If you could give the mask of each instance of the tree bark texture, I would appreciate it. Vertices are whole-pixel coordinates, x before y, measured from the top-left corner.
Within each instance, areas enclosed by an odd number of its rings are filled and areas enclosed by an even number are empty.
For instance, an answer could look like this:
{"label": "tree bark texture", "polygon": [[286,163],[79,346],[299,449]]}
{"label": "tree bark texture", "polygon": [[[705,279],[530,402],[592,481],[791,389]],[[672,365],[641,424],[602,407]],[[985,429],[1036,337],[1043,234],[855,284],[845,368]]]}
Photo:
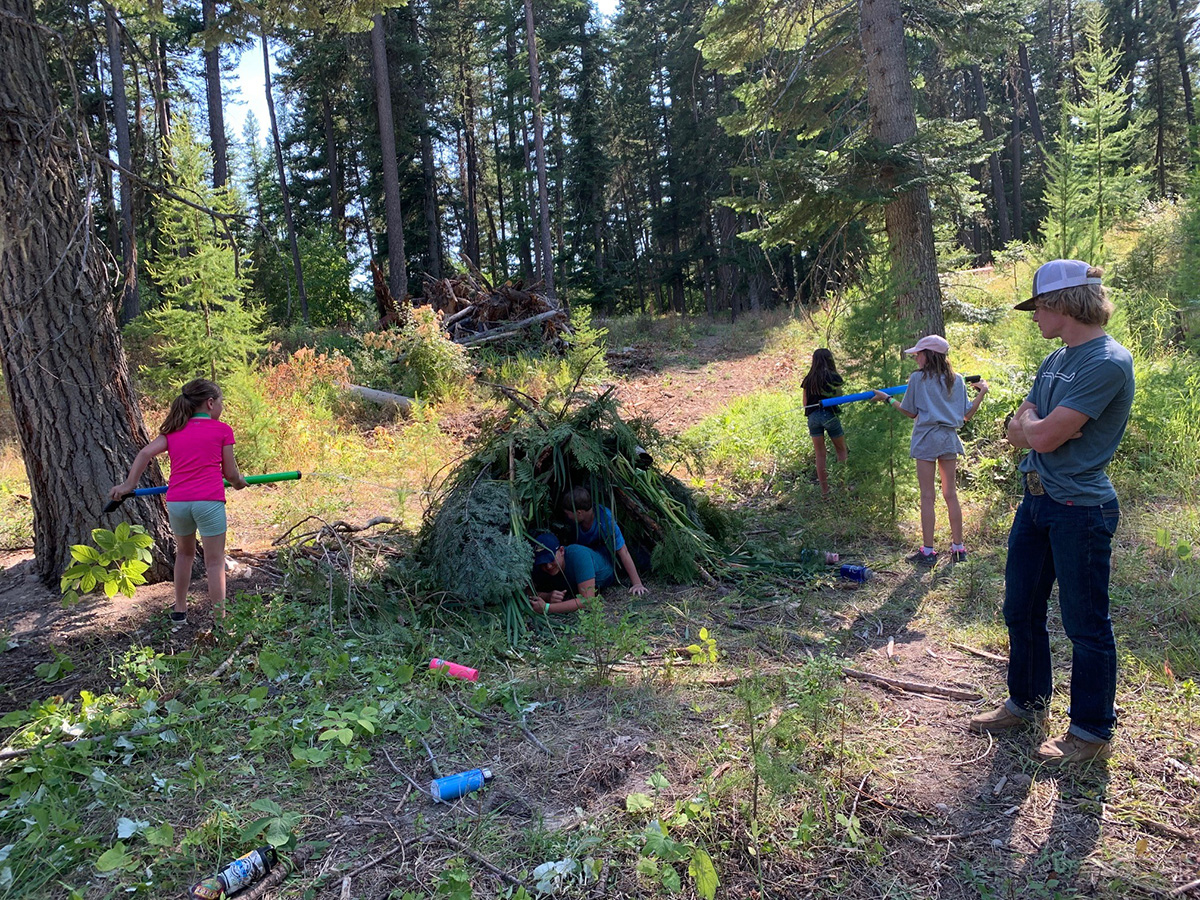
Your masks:
{"label": "tree bark texture", "polygon": [[[215,188],[223,188],[228,182],[228,165],[227,142],[224,124],[219,45],[204,51],[207,111],[208,115],[210,140],[213,156],[213,184]],[[203,25],[206,30],[214,28],[216,24],[216,0],[202,0]]]}
{"label": "tree bark texture", "polygon": [[1025,106],[1029,120],[1032,135],[1040,153],[1044,155],[1045,138],[1032,78],[1032,74],[1026,45],[1021,42],[1018,46],[1018,55],[1021,72],[1021,84]]}
{"label": "tree bark texture", "polygon": [[[123,479],[135,454],[149,439],[134,395],[114,313],[111,289],[81,190],[81,164],[86,152],[69,136],[77,133],[56,107],[41,37],[29,0],[0,0],[0,121],[0,357],[29,481],[34,518],[35,572],[53,587],[70,561],[70,545],[89,542],[92,528],[116,526],[117,516],[101,520],[107,489]],[[147,528],[159,547],[149,575],[156,579],[171,578],[170,541],[163,501],[158,497],[127,501],[119,515]],[[148,480],[161,484],[161,476],[154,467]]]}
{"label": "tree bark texture", "polygon": [[376,13],[371,34],[372,61],[382,162],[389,265],[389,289],[394,299],[401,302],[408,292],[407,273],[395,134],[383,16]]}
{"label": "tree bark texture", "polygon": [[[432,142],[432,129],[429,119],[429,101],[428,69],[423,59],[414,72],[414,96],[420,116],[420,147],[424,190],[423,205],[424,222],[427,236],[427,272],[434,279],[442,278],[442,255],[436,165]],[[418,13],[409,5],[410,35],[414,46],[421,46]]]}
{"label": "tree bark texture", "polygon": [[[996,236],[999,247],[1003,247],[1012,241],[1012,236],[1004,181],[998,153],[993,151],[988,157],[996,225]],[[975,64],[971,68],[972,82],[976,100],[976,117],[979,123],[984,141],[990,143],[994,140],[995,134],[987,109],[987,97],[980,66]]]}
{"label": "tree bark texture", "polygon": [[[866,70],[872,137],[886,149],[911,140],[916,134],[915,110],[904,44],[904,25],[899,0],[859,0],[860,18],[860,36]],[[885,227],[888,236],[892,276],[896,286],[898,312],[920,335],[945,332],[930,205],[927,188],[921,185],[904,192],[884,206]],[[884,184],[896,183],[896,172],[890,166],[880,173]]]}
{"label": "tree bark texture", "polygon": [[282,147],[273,97],[268,36],[264,25],[261,37],[265,82],[265,92],[273,140],[284,217],[287,228],[303,323],[307,326],[310,321],[309,310],[296,229],[292,211]]}
{"label": "tree bark texture", "polygon": [[326,158],[330,191],[330,217],[334,230],[340,237],[343,244],[347,244],[347,229],[345,195],[342,179],[342,168],[331,101],[328,96],[323,96],[320,101],[324,136],[326,148]]}
{"label": "tree bark texture", "polygon": [[140,315],[134,218],[133,184],[127,174],[133,167],[123,59],[116,13],[110,4],[105,4],[106,32],[110,65],[114,121],[119,165],[124,170],[119,177],[120,203],[120,238],[121,260],[123,270],[121,307],[121,322],[126,323]]}
{"label": "tree bark texture", "polygon": [[1178,0],[1168,0],[1173,20],[1173,41],[1181,76],[1186,118],[1189,129],[1193,129],[1196,124],[1191,76],[1184,30],[1181,26],[1178,5]]}
{"label": "tree bark texture", "polygon": [[547,179],[547,168],[543,118],[541,106],[540,85],[536,37],[532,0],[524,0],[524,4],[529,60],[531,95],[534,125],[534,145],[536,158],[542,268],[541,275],[546,293],[551,297],[555,297],[554,278],[554,256],[552,250]]}

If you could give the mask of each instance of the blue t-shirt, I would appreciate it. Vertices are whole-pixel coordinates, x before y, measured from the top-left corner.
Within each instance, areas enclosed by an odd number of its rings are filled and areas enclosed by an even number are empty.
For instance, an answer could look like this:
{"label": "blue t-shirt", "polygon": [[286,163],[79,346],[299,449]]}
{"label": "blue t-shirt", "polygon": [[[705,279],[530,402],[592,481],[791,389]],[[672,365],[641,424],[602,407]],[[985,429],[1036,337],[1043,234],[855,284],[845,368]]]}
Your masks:
{"label": "blue t-shirt", "polygon": [[1135,391],[1133,364],[1130,352],[1107,334],[1074,347],[1063,347],[1050,354],[1041,364],[1027,398],[1036,408],[1036,414],[1043,419],[1060,404],[1090,417],[1081,428],[1081,437],[1067,440],[1053,452],[1041,453],[1031,450],[1018,466],[1022,472],[1036,471],[1050,497],[1059,502],[1083,506],[1097,506],[1116,498],[1116,493],[1105,471],[1126,429]]}
{"label": "blue t-shirt", "polygon": [[584,545],[599,552],[606,553],[615,560],[615,553],[625,546],[625,539],[610,509],[600,504],[595,504],[593,508],[594,513],[592,526],[585,530],[575,524],[575,540],[569,540],[565,543],[576,543]]}

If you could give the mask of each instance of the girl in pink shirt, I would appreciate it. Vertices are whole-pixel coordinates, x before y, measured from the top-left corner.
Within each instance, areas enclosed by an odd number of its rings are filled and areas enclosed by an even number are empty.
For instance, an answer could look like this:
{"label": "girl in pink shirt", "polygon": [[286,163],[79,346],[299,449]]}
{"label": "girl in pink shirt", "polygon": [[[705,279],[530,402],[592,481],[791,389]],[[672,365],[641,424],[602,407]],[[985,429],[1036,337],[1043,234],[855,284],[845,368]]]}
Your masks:
{"label": "girl in pink shirt", "polygon": [[157,437],[137,454],[126,481],[110,490],[110,496],[117,501],[132,492],[153,457],[167,451],[171,464],[170,482],[166,495],[168,513],[177,548],[174,569],[174,608],[170,618],[175,629],[187,624],[187,595],[197,548],[196,535],[199,531],[203,548],[209,595],[215,620],[224,618],[226,517],[225,510],[225,479],[238,491],[248,485],[238,469],[233,450],[235,441],[232,429],[220,420],[223,409],[223,399],[219,387],[211,381],[198,378],[188,382],[174,401]]}

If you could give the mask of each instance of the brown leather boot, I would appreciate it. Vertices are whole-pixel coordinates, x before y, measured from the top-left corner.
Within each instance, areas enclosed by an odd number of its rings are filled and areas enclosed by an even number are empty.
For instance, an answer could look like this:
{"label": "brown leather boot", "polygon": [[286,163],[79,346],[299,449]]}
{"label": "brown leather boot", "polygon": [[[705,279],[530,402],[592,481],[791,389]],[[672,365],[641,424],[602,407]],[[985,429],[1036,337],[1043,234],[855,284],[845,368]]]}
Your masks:
{"label": "brown leather boot", "polygon": [[1069,732],[1064,737],[1047,740],[1039,748],[1037,752],[1038,758],[1048,763],[1055,764],[1081,763],[1093,760],[1105,760],[1111,757],[1111,742],[1094,742],[1085,740]]}
{"label": "brown leather boot", "polygon": [[1041,725],[1044,721],[1044,717],[1040,716],[1036,721],[1012,713],[1006,705],[1002,705],[997,709],[971,717],[969,725],[970,730],[975,733],[994,733],[1018,728],[1035,727]]}

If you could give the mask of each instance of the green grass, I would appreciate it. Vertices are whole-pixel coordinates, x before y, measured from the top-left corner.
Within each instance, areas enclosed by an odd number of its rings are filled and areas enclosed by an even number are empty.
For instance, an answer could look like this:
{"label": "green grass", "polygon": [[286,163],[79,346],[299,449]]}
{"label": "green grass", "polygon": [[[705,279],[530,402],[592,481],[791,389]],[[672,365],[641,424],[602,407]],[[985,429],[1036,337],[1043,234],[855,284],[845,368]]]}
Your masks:
{"label": "green grass", "polygon": [[[763,570],[717,587],[668,585],[651,577],[649,598],[613,593],[589,615],[535,624],[517,646],[508,646],[501,624],[424,583],[406,556],[427,492],[465,445],[453,422],[497,413],[490,394],[470,393],[396,423],[300,384],[287,393],[246,385],[273,399],[277,416],[260,444],[271,468],[305,470],[303,482],[236,496],[232,525],[262,539],[310,514],[356,521],[386,513],[406,526],[398,537],[325,540],[279,560],[287,578],[277,591],[233,600],[233,635],[185,648],[152,620],[105,639],[67,636],[29,663],[50,664],[15,684],[28,702],[2,719],[6,748],[39,748],[0,771],[0,898],[169,896],[267,839],[287,852],[316,841],[318,857],[284,887],[282,897],[336,892],[347,873],[357,896],[518,896],[517,889],[429,829],[454,838],[525,885],[530,897],[539,881],[558,896],[664,897],[709,889],[706,858],[720,881],[716,896],[925,897],[943,889],[984,897],[1165,892],[1193,872],[1183,834],[1200,830],[1200,789],[1180,772],[1200,773],[1194,737],[1200,730],[1200,511],[1192,497],[1200,463],[1195,359],[1178,355],[1138,356],[1139,395],[1129,433],[1112,468],[1124,511],[1114,550],[1113,613],[1121,656],[1117,758],[1107,770],[1055,776],[1030,763],[1030,738],[980,740],[964,730],[972,705],[886,691],[841,678],[842,665],[979,689],[989,702],[1004,696],[1003,667],[952,648],[954,642],[1004,655],[1008,640],[1000,613],[1007,530],[1018,495],[1014,452],[999,439],[1004,415],[1019,403],[1036,362],[1051,348],[1020,314],[986,324],[950,323],[955,367],[987,376],[994,391],[969,430],[960,486],[972,556],[968,564],[915,574],[901,560],[918,531],[907,421],[874,404],[846,407],[849,465],[832,468],[835,497],[825,502],[808,479],[812,452],[794,385],[743,397],[686,435],[698,458],[690,476],[738,525],[732,542],[791,560],[804,548],[831,549],[881,570],[880,578],[856,588],[826,570],[801,579]],[[857,379],[898,367],[873,359],[842,309],[805,316],[746,316],[733,326],[661,316],[606,321],[610,346],[645,345],[677,381],[720,354],[792,353],[803,362],[814,346],[829,345]],[[543,400],[597,376],[575,357],[477,355],[491,376]],[[459,809],[433,807],[391,765],[424,784],[432,775],[424,740],[444,773],[487,764],[498,777]],[[969,304],[999,311],[1029,286],[1030,262],[970,277]],[[0,457],[0,529],[27,541],[19,515],[24,471],[10,446]],[[428,673],[434,654],[480,667],[477,686]],[[1065,684],[1070,647],[1053,622],[1057,684]],[[715,640],[716,663],[689,659],[703,627]],[[355,871],[397,845],[407,840],[406,855]],[[76,669],[49,683],[53,662],[64,656]],[[1062,724],[1067,700],[1060,689],[1053,711]],[[208,676],[234,654],[220,681]]]}

